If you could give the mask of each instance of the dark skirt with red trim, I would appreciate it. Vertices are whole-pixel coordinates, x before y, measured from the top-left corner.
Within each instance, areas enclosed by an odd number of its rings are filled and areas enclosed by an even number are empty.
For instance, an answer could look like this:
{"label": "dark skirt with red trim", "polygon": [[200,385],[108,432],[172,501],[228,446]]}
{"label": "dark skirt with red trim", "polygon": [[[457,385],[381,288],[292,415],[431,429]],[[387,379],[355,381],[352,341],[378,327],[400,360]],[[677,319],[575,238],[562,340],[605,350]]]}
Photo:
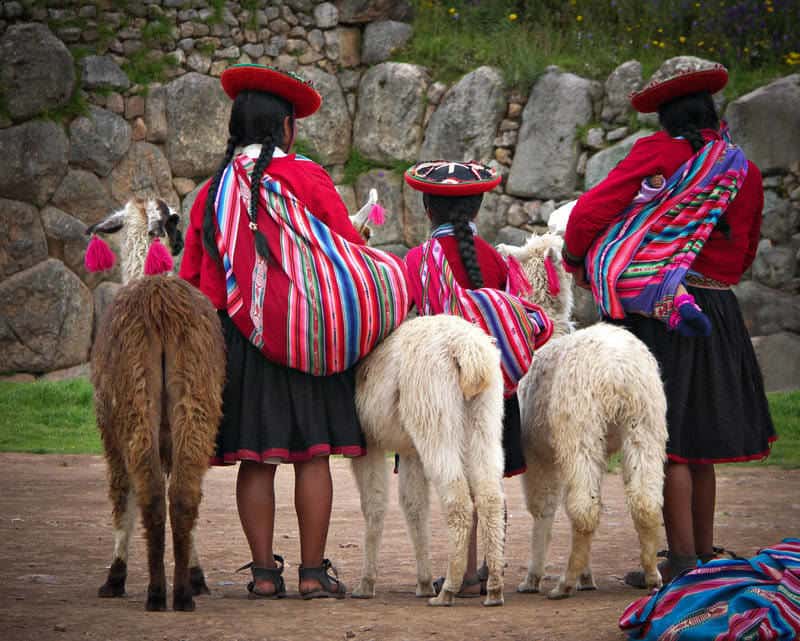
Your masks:
{"label": "dark skirt with red trim", "polygon": [[337,454],[348,456],[360,456],[367,452],[355,406],[355,369],[329,376],[315,376],[271,362],[244,337],[225,313],[219,313],[227,350],[227,375],[223,398],[223,417],[218,434],[216,453],[211,463],[217,465],[232,464],[241,459],[267,463],[290,463],[307,461],[315,456]]}
{"label": "dark skirt with red trim", "polygon": [[632,314],[619,323],[625,326],[647,345],[659,363],[667,400],[667,418],[669,437],[667,448],[668,458],[674,462],[707,463],[739,462],[764,458],[769,454],[770,444],[776,437],[763,385],[762,374],[735,295],[731,290],[690,287],[688,289],[711,322],[713,332],[707,337],[684,337],[674,331],[669,331],[662,321]]}
{"label": "dark skirt with red trim", "polygon": [[504,477],[511,477],[524,473],[527,469],[521,442],[521,417],[518,397],[516,393],[504,400],[503,439],[504,461]]}

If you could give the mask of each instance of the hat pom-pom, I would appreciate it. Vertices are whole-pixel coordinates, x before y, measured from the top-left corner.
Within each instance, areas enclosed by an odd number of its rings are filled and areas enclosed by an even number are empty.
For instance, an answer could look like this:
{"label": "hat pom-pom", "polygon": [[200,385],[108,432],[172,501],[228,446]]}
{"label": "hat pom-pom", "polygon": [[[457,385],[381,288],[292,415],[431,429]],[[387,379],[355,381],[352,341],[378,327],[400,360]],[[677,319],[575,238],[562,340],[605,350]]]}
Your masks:
{"label": "hat pom-pom", "polygon": [[114,266],[116,258],[113,252],[105,241],[96,235],[93,235],[87,247],[84,260],[87,271],[92,272],[99,272],[109,270]]}
{"label": "hat pom-pom", "polygon": [[385,210],[381,205],[376,203],[372,207],[370,211],[368,216],[368,220],[378,226],[383,225],[385,221]]}
{"label": "hat pom-pom", "polygon": [[150,245],[145,261],[144,270],[146,275],[151,276],[170,272],[173,268],[173,261],[171,255],[158,238],[154,238]]}

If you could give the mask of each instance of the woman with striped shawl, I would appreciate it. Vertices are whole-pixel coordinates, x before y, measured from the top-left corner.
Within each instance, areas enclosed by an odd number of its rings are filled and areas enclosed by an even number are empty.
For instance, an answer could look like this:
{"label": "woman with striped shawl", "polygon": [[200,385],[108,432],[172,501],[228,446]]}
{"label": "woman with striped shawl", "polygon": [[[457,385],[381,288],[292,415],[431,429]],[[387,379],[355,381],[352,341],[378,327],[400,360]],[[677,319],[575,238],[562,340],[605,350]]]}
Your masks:
{"label": "woman with striped shawl", "polygon": [[[711,96],[728,82],[726,69],[695,58],[679,58],[664,64],[646,87],[632,96],[632,107],[643,113],[657,112],[663,130],[638,140],[628,155],[595,187],[578,199],[567,224],[563,257],[579,284],[591,289],[604,318],[621,323],[646,343],[660,364],[668,403],[668,441],[663,510],[669,556],[660,567],[665,583],[684,569],[713,557],[713,532],[715,501],[715,463],[753,460],[767,456],[775,435],[764,391],[761,373],[736,298],[730,287],[738,282],[755,257],[762,219],[763,193],[760,171],[725,137]],[[683,284],[711,323],[710,336],[686,336],[671,330],[666,322],[675,310],[677,288]],[[644,178],[659,174],[668,178],[664,190],[652,201],[632,203]],[[630,572],[625,581],[644,588],[643,576]]]}
{"label": "woman with striped shawl", "polygon": [[345,586],[336,579],[324,554],[332,503],[332,488],[328,455],[363,456],[365,443],[355,409],[355,364],[402,321],[409,307],[402,260],[367,246],[352,224],[328,174],[318,164],[291,152],[296,120],[313,114],[322,103],[319,93],[299,77],[259,65],[235,65],[220,77],[224,90],[233,100],[226,153],[217,173],[199,193],[193,207],[180,274],[206,294],[219,311],[227,348],[227,376],[215,464],[239,464],[236,493],[239,515],[252,555],[250,597],[268,598],[284,597],[283,559],[273,553],[275,507],[274,478],[279,462],[295,465],[295,503],[300,533],[299,591],[303,598],[345,597]]}

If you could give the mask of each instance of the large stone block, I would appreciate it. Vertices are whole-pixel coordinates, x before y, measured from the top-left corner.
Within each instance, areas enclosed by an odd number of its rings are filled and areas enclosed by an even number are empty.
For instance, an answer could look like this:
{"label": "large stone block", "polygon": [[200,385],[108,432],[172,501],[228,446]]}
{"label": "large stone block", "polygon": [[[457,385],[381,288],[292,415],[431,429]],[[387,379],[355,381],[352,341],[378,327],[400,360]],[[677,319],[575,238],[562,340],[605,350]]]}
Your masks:
{"label": "large stone block", "polygon": [[361,59],[363,64],[374,65],[388,60],[394,52],[404,47],[411,37],[412,33],[411,25],[401,22],[384,20],[376,22],[369,23],[364,30]]}
{"label": "large stone block", "polygon": [[795,250],[787,246],[772,246],[771,242],[765,239],[760,242],[757,254],[752,267],[753,278],[760,283],[773,288],[783,288],[791,282],[794,276],[796,267]]}
{"label": "large stone block", "polygon": [[557,199],[570,197],[575,190],[579,152],[577,141],[577,129],[591,122],[593,111],[593,87],[591,81],[569,73],[563,73],[554,68],[550,68],[535,84],[523,112],[522,124],[514,158],[506,189],[509,194],[522,197],[553,198]]}
{"label": "large stone block", "polygon": [[388,18],[401,20],[408,18],[410,3],[406,0],[340,0],[338,4],[338,22],[347,24],[356,23],[367,23]]}
{"label": "large stone block", "polygon": [[148,94],[145,107],[145,120],[147,127],[147,134],[146,138],[148,142],[158,143],[162,143],[166,141],[168,132],[168,125],[166,113],[166,92],[163,86],[152,89]]}
{"label": "large stone block", "polygon": [[3,231],[0,235],[0,280],[31,267],[47,258],[47,244],[38,213],[35,207],[19,201],[0,199],[0,227]]}
{"label": "large stone block", "polygon": [[131,142],[131,127],[123,118],[111,112],[92,105],[87,116],[77,117],[70,125],[70,163],[94,172],[101,176],[107,176],[116,164],[127,151]]}
{"label": "large stone block", "polygon": [[745,281],[734,287],[734,291],[738,299],[747,326],[751,336],[767,335],[783,331],[800,333],[800,297],[769,288],[752,281]]}
{"label": "large stone block", "polygon": [[749,158],[764,172],[787,170],[792,163],[800,160],[800,74],[794,74],[775,81],[748,94],[729,104],[725,113],[733,138],[743,149]]}
{"label": "large stone block", "polygon": [[641,88],[642,82],[642,64],[634,59],[620,65],[610,74],[605,83],[605,96],[602,113],[602,120],[610,122],[627,122],[629,115],[633,112],[629,98],[631,93]]}
{"label": "large stone block", "polygon": [[800,389],[800,335],[786,332],[780,332],[772,335],[753,338],[753,344],[763,375],[765,390],[769,392],[780,391],[788,391]]}
{"label": "large stone block", "polygon": [[66,46],[45,25],[27,23],[11,25],[0,40],[0,83],[4,90],[7,110],[13,120],[24,120],[35,116],[46,110],[52,110],[67,104],[73,92],[75,83],[75,70],[72,56]]}
{"label": "large stone block", "polygon": [[429,237],[431,229],[431,225],[424,208],[422,193],[411,188],[404,180],[402,185],[404,206],[403,213],[403,241],[406,246],[413,247],[423,242]]}
{"label": "large stone block", "polygon": [[372,235],[370,239],[370,245],[381,245],[403,243],[403,178],[396,173],[387,169],[375,169],[360,175],[355,184],[357,209],[366,202],[371,188],[376,188],[378,195],[378,201],[385,210],[385,223],[380,226],[372,226]]}
{"label": "large stone block", "polygon": [[123,92],[130,87],[130,80],[111,55],[102,56],[87,56],[81,60],[81,82],[83,87],[88,90],[107,89]]}
{"label": "large stone block", "polygon": [[0,349],[0,372],[45,372],[73,366],[87,361],[91,339],[93,306],[91,293],[78,277],[57,260],[49,259],[0,283]]}
{"label": "large stone block", "polygon": [[587,163],[585,175],[585,188],[588,190],[600,183],[619,162],[628,155],[636,141],[653,133],[648,130],[640,130],[626,138],[617,144],[597,153],[590,157]]}
{"label": "large stone block", "polygon": [[324,165],[343,164],[348,159],[352,135],[352,124],[343,92],[336,77],[315,67],[310,67],[303,72],[304,78],[311,81],[323,98],[322,106],[315,114],[297,121],[298,136],[310,144]]}
{"label": "large stone block", "polygon": [[412,160],[417,157],[422,137],[422,120],[424,113],[424,98],[429,81],[428,73],[420,66],[404,63],[383,63],[368,70],[361,79],[358,98],[358,106],[354,129],[354,146],[367,157],[378,162],[391,162],[397,160]]}
{"label": "large stone block", "polygon": [[112,196],[118,203],[123,204],[134,196],[145,198],[155,196],[162,198],[171,206],[175,208],[179,207],[180,201],[173,187],[170,165],[158,146],[145,142],[133,142],[128,152],[113,170],[107,180]]}
{"label": "large stone block", "polygon": [[0,197],[29,202],[38,206],[44,205],[61,182],[68,169],[69,141],[62,127],[51,121],[31,121],[21,125],[0,130]]}
{"label": "large stone block", "polygon": [[506,110],[503,78],[498,70],[486,65],[466,75],[447,92],[428,123],[419,157],[423,160],[443,158],[455,160],[474,160],[487,161],[492,157],[494,136]]}
{"label": "large stone block", "polygon": [[206,177],[214,173],[226,148],[231,101],[224,92],[218,80],[191,71],[166,85],[166,111],[170,135],[166,143],[166,156],[174,175],[189,178]]}
{"label": "large stone block", "polygon": [[72,215],[88,225],[97,222],[114,210],[118,203],[114,201],[98,177],[94,174],[84,170],[76,169],[69,171],[53,196],[52,202],[55,206]]}
{"label": "large stone block", "polygon": [[800,217],[800,211],[794,206],[792,202],[779,196],[773,190],[765,190],[764,197],[763,220],[761,230],[761,235],[776,243],[788,242],[797,228]]}

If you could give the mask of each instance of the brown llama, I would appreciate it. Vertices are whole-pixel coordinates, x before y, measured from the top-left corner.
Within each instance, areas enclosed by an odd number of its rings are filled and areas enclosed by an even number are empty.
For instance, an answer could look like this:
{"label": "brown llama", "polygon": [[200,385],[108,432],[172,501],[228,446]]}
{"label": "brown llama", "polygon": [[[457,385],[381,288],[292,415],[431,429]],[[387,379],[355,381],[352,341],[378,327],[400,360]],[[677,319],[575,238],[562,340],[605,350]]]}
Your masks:
{"label": "brown llama", "polygon": [[221,414],[221,395],[225,372],[224,347],[218,315],[206,297],[188,283],[170,274],[142,276],[147,248],[152,239],[167,236],[173,255],[182,249],[177,214],[161,201],[134,200],[93,227],[88,232],[114,232],[125,227],[125,239],[122,245],[124,285],[105,314],[92,349],[91,364],[98,427],[102,437],[108,469],[114,528],[114,555],[105,584],[99,590],[100,597],[117,597],[125,595],[128,549],[138,502],[147,539],[149,577],[146,610],[166,611],[166,585],[164,559],[166,514],[165,477],[169,476],[169,515],[172,529],[174,557],[173,610],[193,611],[193,595],[209,592],[195,550],[194,532],[201,495],[202,480],[212,455]]}

